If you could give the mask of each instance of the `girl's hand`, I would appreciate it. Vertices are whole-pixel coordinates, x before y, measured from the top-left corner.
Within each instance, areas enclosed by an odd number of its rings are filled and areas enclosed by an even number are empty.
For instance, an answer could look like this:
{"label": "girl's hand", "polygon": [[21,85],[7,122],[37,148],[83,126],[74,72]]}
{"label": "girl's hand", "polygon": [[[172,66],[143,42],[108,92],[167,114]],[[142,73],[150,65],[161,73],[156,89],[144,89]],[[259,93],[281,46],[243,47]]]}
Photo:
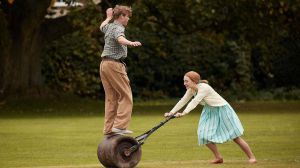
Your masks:
{"label": "girl's hand", "polygon": [[185,113],[178,113],[174,115],[176,116],[174,117],[179,118],[185,115]]}
{"label": "girl's hand", "polygon": [[164,117],[168,117],[172,115],[174,113],[168,112],[164,114]]}

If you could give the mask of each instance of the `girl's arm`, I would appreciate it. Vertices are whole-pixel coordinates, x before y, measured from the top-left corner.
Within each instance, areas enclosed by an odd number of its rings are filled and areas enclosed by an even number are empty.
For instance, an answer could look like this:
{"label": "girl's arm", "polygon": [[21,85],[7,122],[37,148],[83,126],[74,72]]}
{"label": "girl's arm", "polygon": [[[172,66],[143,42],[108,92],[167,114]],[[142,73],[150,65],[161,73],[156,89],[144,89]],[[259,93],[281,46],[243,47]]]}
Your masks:
{"label": "girl's arm", "polygon": [[185,94],[180,100],[173,108],[170,112],[170,116],[171,115],[175,113],[179,110],[190,100],[193,95],[192,90],[190,89],[188,89]]}
{"label": "girl's arm", "polygon": [[207,87],[203,87],[199,88],[198,86],[198,91],[196,97],[193,99],[192,100],[187,106],[181,115],[182,116],[189,113],[191,111],[202,101],[204,97],[208,94],[209,90]]}

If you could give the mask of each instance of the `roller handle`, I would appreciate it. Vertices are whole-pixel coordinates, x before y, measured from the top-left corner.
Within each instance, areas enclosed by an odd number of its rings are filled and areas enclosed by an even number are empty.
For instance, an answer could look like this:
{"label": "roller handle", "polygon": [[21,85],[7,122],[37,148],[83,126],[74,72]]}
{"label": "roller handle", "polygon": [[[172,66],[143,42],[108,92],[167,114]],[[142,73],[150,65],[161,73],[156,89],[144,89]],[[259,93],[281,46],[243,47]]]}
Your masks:
{"label": "roller handle", "polygon": [[177,118],[175,117],[176,113],[174,113],[165,120],[161,122],[157,125],[151,129],[144,133],[134,138],[138,141],[138,144],[133,146],[129,149],[130,154],[131,153],[135,151],[142,145],[143,145],[145,140],[154,132],[166,123],[172,119]]}

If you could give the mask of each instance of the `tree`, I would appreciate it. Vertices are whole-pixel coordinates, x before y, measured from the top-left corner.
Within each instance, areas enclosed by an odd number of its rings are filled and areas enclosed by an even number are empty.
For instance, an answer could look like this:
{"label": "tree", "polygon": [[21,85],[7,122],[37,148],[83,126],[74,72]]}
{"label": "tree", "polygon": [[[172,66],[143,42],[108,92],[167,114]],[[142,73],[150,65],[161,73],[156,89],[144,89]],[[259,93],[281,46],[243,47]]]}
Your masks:
{"label": "tree", "polygon": [[40,57],[43,42],[40,29],[51,0],[43,0],[39,1],[31,0],[16,0],[14,1],[2,1],[0,11],[1,25],[1,35],[0,52],[1,50],[0,61],[1,72],[0,81],[0,97],[3,97],[11,93],[18,93],[32,92],[39,93],[43,82],[42,81]]}
{"label": "tree", "polygon": [[[45,88],[43,79],[41,63],[43,47],[51,41],[64,34],[69,33],[74,30],[72,25],[65,17],[53,20],[45,20],[45,16],[48,8],[55,1],[51,0],[1,0],[0,3],[0,60],[0,99],[10,95],[41,95],[44,91]],[[112,0],[110,1],[106,0],[100,4],[102,8],[112,7],[120,1]],[[127,4],[131,4],[135,1],[128,0],[120,2]],[[92,1],[86,0],[86,4],[92,4]]]}

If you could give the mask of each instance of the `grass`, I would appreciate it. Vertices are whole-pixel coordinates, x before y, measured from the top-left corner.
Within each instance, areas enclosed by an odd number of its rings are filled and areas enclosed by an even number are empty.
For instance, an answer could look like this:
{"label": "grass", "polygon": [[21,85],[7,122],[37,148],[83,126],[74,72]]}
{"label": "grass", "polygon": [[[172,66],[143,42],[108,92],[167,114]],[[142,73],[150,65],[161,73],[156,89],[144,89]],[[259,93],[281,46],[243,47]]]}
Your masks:
{"label": "grass", "polygon": [[[201,168],[220,167],[224,168],[259,167],[273,167],[277,168],[286,167],[296,168],[300,167],[300,122],[300,101],[290,101],[286,102],[262,102],[232,103],[238,114],[245,129],[243,137],[250,145],[258,160],[258,164],[250,165],[246,163],[247,158],[234,142],[217,145],[224,158],[225,163],[221,165],[213,165],[206,163],[213,157],[210,151],[205,147],[197,145],[196,131],[200,114],[201,107],[199,107],[183,118],[172,120],[150,136],[142,147],[142,158],[137,167],[142,168],[163,168],[168,167]],[[81,99],[58,99],[56,100],[26,100],[2,103],[0,107],[0,167],[9,168],[101,168],[96,154],[97,146],[102,139],[103,117],[103,102]],[[167,101],[136,102],[130,129],[135,131],[134,136],[140,135],[163,120],[162,113],[168,111],[176,101],[169,100]]]}

